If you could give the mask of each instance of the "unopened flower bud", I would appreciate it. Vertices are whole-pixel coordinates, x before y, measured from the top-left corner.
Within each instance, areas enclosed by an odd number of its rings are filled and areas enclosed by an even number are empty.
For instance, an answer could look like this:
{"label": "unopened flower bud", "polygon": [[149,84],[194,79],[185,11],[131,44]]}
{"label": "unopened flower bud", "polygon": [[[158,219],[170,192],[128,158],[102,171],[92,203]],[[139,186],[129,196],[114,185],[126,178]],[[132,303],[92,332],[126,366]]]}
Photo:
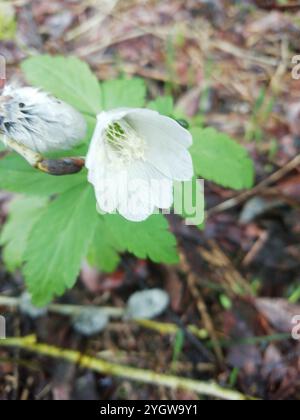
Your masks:
{"label": "unopened flower bud", "polygon": [[4,144],[6,139],[10,138],[32,150],[40,153],[44,153],[53,151],[70,149],[83,140],[86,134],[86,123],[82,115],[71,106],[38,89],[30,87],[20,87],[6,86],[3,91],[0,97],[0,131],[4,136]]}

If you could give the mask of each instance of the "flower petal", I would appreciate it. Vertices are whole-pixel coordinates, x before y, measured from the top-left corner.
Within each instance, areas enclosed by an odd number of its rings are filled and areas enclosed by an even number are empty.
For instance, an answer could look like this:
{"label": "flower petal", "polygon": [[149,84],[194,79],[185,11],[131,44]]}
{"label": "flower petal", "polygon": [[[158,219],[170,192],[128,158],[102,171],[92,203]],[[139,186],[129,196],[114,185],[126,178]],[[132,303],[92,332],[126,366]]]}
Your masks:
{"label": "flower petal", "polygon": [[[178,122],[171,118],[160,114],[156,111],[145,109],[126,109],[126,113],[125,118],[135,126],[135,122],[139,122],[146,125],[146,122],[149,130],[149,127],[159,129],[161,135],[166,136],[172,139],[172,141],[177,143],[185,148],[189,148],[192,144],[193,141],[192,136],[189,131],[182,127]],[[142,126],[142,130],[147,129]],[[143,133],[141,130],[141,134]]]}
{"label": "flower petal", "polygon": [[187,181],[193,178],[193,166],[192,159],[190,153],[186,149],[177,147],[174,144],[173,146],[169,143],[165,142],[161,139],[152,138],[148,149],[146,153],[146,159],[154,166],[163,174],[167,177],[174,180],[179,181]]}
{"label": "flower petal", "polygon": [[193,165],[191,156],[187,149],[191,142],[191,134],[177,123],[171,119],[152,112],[129,113],[126,118],[138,133],[147,140],[146,160],[158,169],[162,174],[171,179],[179,181],[185,181],[190,180],[193,176]]}
{"label": "flower petal", "polygon": [[95,166],[90,167],[88,174],[88,180],[94,187],[97,202],[99,209],[105,212],[110,213],[114,212],[118,206],[118,198],[117,187],[120,183],[120,179],[119,172],[116,173],[109,168],[106,164],[105,158]]}
{"label": "flower petal", "polygon": [[156,208],[170,208],[173,202],[173,185],[172,181],[164,177],[153,167],[142,161],[136,161],[128,170],[127,195],[127,199],[123,201],[118,209],[121,215],[129,220],[136,221],[141,221],[147,219],[152,214],[153,214]]}

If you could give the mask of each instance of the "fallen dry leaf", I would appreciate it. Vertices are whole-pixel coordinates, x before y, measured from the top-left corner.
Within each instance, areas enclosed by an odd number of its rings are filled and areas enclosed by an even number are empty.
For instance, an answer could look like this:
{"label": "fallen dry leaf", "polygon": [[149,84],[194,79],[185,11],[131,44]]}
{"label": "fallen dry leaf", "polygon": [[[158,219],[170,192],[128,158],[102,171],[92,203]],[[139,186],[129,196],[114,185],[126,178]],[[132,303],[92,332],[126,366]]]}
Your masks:
{"label": "fallen dry leaf", "polygon": [[277,331],[284,333],[290,333],[294,325],[292,321],[295,316],[300,316],[300,305],[294,304],[289,303],[286,299],[257,298],[254,303],[257,309],[269,322]]}

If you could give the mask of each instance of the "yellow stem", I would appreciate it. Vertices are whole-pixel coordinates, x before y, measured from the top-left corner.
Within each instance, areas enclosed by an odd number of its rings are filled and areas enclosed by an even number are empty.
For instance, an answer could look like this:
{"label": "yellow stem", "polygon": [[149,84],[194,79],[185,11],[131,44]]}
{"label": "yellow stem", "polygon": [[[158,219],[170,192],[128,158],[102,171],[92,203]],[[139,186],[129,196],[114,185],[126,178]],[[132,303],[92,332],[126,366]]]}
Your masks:
{"label": "yellow stem", "polygon": [[157,373],[149,370],[141,369],[108,362],[94,357],[83,354],[77,351],[65,349],[45,344],[37,343],[35,335],[17,338],[9,338],[4,340],[0,340],[0,346],[9,347],[15,347],[36,353],[42,355],[50,357],[63,359],[70,362],[75,363],[84,368],[87,368],[103,374],[124,378],[147,384],[153,384],[159,386],[163,386],[174,389],[180,389],[192,391],[202,395],[228,400],[246,400],[250,398],[236,391],[225,389],[213,382],[205,382],[169,375]]}

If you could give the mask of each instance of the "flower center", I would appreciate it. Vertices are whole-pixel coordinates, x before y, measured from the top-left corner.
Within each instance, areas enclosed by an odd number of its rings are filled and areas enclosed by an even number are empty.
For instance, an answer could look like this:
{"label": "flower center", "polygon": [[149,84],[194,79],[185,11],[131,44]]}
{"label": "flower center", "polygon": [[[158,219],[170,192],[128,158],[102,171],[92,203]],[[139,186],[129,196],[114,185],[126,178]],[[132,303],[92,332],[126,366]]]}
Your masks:
{"label": "flower center", "polygon": [[130,124],[123,119],[116,122],[111,123],[108,127],[105,132],[105,141],[110,148],[119,159],[124,163],[129,163],[135,160],[145,160],[146,140],[138,134],[136,130],[132,128]]}

